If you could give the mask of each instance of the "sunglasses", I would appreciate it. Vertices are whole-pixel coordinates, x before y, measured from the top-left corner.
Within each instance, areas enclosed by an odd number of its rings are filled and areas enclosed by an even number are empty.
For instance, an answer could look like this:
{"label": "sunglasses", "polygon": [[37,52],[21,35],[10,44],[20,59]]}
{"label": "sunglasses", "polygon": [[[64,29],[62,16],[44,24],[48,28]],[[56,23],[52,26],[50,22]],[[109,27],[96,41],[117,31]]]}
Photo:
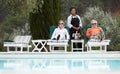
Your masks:
{"label": "sunglasses", "polygon": [[92,23],[92,25],[96,25],[98,23]]}

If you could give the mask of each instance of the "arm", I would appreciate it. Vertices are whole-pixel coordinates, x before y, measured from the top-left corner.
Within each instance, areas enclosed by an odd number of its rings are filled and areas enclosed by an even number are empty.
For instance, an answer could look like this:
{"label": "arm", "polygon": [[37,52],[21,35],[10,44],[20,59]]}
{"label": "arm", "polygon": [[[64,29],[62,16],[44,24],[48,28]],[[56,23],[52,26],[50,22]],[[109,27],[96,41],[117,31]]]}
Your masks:
{"label": "arm", "polygon": [[82,27],[82,24],[81,19],[79,15],[76,16],[78,17],[80,21],[79,22],[79,27]]}
{"label": "arm", "polygon": [[67,38],[68,41],[70,38],[68,31],[65,29]]}
{"label": "arm", "polygon": [[71,16],[68,16],[67,20],[67,24],[70,29],[72,27],[71,20]]}
{"label": "arm", "polygon": [[81,30],[79,29],[83,26],[82,25],[81,19],[79,15],[77,15],[78,19],[80,20],[79,23],[79,28],[78,26],[76,30]]}
{"label": "arm", "polygon": [[90,33],[90,29],[88,29],[86,33],[86,35],[89,39],[91,34]]}
{"label": "arm", "polygon": [[105,39],[105,35],[103,29],[101,27],[100,29],[102,40]]}
{"label": "arm", "polygon": [[51,39],[56,38],[56,34],[57,32],[56,31],[58,30],[55,29],[52,35]]}
{"label": "arm", "polygon": [[78,28],[73,26],[71,23],[71,17],[70,15],[67,19],[67,26],[70,28],[76,29],[77,31]]}

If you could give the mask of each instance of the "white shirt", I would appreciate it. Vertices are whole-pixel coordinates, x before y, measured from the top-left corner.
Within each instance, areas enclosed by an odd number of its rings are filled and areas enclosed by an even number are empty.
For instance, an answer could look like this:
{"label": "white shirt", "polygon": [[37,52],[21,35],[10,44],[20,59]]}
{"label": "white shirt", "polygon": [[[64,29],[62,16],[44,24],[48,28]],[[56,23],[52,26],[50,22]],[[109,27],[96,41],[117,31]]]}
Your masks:
{"label": "white shirt", "polygon": [[76,16],[69,15],[71,16],[68,16],[67,20],[67,24],[70,29],[73,25],[71,23],[72,18],[74,18],[79,17],[77,18],[81,21],[79,21],[79,26],[82,27],[82,24],[81,19],[79,15],[74,15]]}
{"label": "white shirt", "polygon": [[67,37],[67,40],[70,38],[68,32],[65,28],[61,29],[59,27],[55,29],[52,35],[51,39],[56,38],[56,40],[59,34],[60,36],[59,40],[66,40]]}

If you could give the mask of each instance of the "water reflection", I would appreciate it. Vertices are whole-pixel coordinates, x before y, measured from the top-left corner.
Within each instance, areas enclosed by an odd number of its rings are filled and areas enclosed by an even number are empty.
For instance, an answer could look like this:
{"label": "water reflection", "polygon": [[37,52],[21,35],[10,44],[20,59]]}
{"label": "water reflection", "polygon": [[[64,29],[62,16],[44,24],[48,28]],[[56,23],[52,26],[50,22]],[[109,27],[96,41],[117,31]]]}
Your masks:
{"label": "water reflection", "polygon": [[[95,60],[91,59],[87,60],[83,59],[2,59],[4,60],[0,60],[0,70],[41,70],[39,71],[46,70],[59,70],[63,71],[61,70],[72,71],[108,71],[115,68],[112,67],[116,67],[118,67],[116,68],[120,70],[120,66],[119,68],[118,65],[120,65],[120,60],[105,60],[106,59],[102,60],[97,60],[93,59]],[[114,61],[116,64],[116,61],[118,61],[116,65],[116,66],[114,65],[115,66],[111,65],[114,64]]]}

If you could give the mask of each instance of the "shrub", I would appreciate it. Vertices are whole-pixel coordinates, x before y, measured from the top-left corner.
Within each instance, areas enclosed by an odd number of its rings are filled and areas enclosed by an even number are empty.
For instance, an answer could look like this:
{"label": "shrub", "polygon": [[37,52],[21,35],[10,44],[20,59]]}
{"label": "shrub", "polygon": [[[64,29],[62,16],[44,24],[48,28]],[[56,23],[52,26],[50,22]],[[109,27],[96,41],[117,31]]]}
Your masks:
{"label": "shrub", "polygon": [[118,50],[120,49],[116,47],[120,47],[119,44],[120,46],[119,42],[120,44],[120,39],[119,41],[120,37],[120,31],[119,33],[120,29],[120,26],[119,28],[120,24],[116,17],[113,17],[110,12],[104,12],[101,8],[97,7],[88,7],[83,17],[82,18],[83,24],[84,26],[91,23],[89,22],[93,19],[97,20],[99,25],[103,25],[106,26],[107,30],[106,38],[109,38],[111,41],[110,45],[111,44],[108,49],[111,50]]}
{"label": "shrub", "polygon": [[0,52],[3,51],[3,45],[4,44],[0,43]]}

